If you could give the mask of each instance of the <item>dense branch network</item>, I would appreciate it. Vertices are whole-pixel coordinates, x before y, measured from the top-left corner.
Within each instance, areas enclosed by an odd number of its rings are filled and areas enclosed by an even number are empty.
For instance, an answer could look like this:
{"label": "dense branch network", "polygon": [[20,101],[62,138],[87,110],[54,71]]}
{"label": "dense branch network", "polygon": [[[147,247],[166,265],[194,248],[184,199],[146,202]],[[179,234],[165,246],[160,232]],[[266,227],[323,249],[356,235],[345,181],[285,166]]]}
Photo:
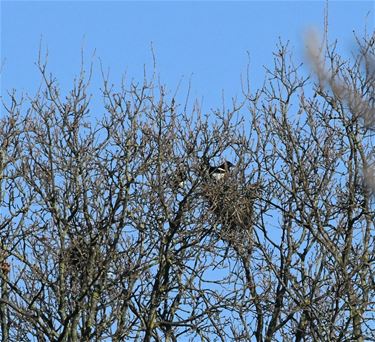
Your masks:
{"label": "dense branch network", "polygon": [[[2,341],[120,341],[131,340],[154,341],[252,341],[362,341],[374,339],[374,210],[371,173],[374,164],[371,117],[373,113],[374,75],[370,61],[374,54],[374,42],[373,38],[362,41],[357,59],[346,62],[329,46],[318,64],[319,81],[304,75],[301,66],[295,66],[286,46],[280,45],[275,56],[275,65],[267,71],[265,85],[256,91],[245,91],[242,102],[205,116],[198,105],[184,107],[153,79],[142,84],[124,84],[116,91],[105,78],[102,92],[106,115],[90,116],[89,78],[83,70],[68,95],[63,97],[56,81],[48,75],[45,63],[38,62],[45,85],[33,99],[20,99],[14,94],[3,104],[4,114],[0,126],[0,237],[0,317]],[[321,61],[332,63],[325,70]]]}

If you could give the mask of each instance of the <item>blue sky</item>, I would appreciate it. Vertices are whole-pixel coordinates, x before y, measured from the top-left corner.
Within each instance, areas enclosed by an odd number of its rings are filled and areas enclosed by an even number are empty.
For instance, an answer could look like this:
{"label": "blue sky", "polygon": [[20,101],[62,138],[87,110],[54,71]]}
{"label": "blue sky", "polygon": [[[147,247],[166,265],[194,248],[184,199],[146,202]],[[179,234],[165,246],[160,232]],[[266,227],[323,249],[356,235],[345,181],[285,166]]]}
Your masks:
{"label": "blue sky", "polygon": [[[186,89],[189,78],[192,82],[192,97],[203,98],[204,108],[220,107],[222,91],[229,97],[239,95],[241,89],[240,76],[245,72],[249,53],[251,59],[250,70],[251,78],[259,84],[263,78],[264,72],[262,65],[272,65],[272,53],[280,36],[283,41],[290,40],[290,46],[294,49],[297,60],[303,61],[303,35],[309,27],[323,28],[324,1],[303,2],[282,1],[212,2],[189,2],[63,1],[45,1],[39,2],[1,1],[1,82],[2,96],[11,88],[31,94],[35,93],[40,79],[35,64],[41,39],[43,48],[49,49],[49,70],[54,73],[64,89],[68,89],[80,68],[81,49],[84,49],[86,63],[93,61],[95,75],[92,85],[93,94],[100,87],[99,58],[110,71],[111,78],[117,85],[126,71],[127,77],[142,80],[144,64],[152,68],[151,42],[156,55],[158,72],[162,81],[173,91],[183,79],[182,89]],[[368,31],[374,30],[374,2],[348,1],[329,2],[329,37],[339,39],[340,49],[348,54],[353,47],[353,30],[361,34],[367,21]]]}
{"label": "blue sky", "polygon": [[[35,94],[40,83],[40,76],[35,65],[37,60],[40,42],[44,52],[48,47],[49,55],[49,70],[56,76],[64,91],[68,91],[74,77],[80,71],[81,49],[84,49],[86,65],[94,61],[94,75],[91,90],[96,96],[101,85],[99,58],[110,71],[111,80],[118,85],[123,74],[142,82],[144,65],[152,69],[151,43],[155,52],[158,72],[162,81],[172,92],[182,79],[181,97],[177,101],[182,102],[190,78],[192,83],[192,98],[203,99],[203,109],[221,107],[222,90],[229,97],[241,94],[240,76],[245,72],[248,60],[248,52],[250,56],[250,77],[257,85],[262,82],[264,75],[263,65],[271,66],[277,42],[289,40],[297,61],[304,61],[304,33],[311,27],[322,30],[325,1],[303,1],[185,2],[69,1],[0,1],[1,5],[1,94],[7,103],[6,92],[14,87],[20,93]],[[374,3],[370,1],[329,1],[329,39],[338,39],[339,50],[347,55],[354,47],[353,30],[361,36],[367,23],[369,33],[374,30]],[[93,115],[100,117],[104,110],[96,110]],[[100,103],[100,97],[95,97],[92,104]]]}

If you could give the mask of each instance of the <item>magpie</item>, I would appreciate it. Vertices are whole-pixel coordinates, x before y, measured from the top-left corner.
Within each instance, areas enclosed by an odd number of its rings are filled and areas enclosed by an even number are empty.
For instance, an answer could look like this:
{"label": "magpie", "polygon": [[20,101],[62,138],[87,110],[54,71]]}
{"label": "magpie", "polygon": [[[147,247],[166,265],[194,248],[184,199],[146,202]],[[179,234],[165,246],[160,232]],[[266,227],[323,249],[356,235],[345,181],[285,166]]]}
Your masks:
{"label": "magpie", "polygon": [[186,182],[188,176],[187,173],[187,168],[182,162],[178,167],[175,174],[174,178],[173,185],[175,188],[183,188]]}
{"label": "magpie", "polygon": [[208,171],[210,176],[216,180],[220,180],[224,178],[226,174],[227,174],[234,165],[229,161],[223,161],[225,162],[218,166],[214,166],[208,165]]}

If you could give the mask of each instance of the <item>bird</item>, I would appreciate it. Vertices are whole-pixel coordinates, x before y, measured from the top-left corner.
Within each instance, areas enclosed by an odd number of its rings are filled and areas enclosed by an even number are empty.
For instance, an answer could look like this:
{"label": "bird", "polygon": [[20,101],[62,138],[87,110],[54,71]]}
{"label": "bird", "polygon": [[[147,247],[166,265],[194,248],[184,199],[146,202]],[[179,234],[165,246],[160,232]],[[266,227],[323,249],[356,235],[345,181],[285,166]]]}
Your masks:
{"label": "bird", "polygon": [[182,163],[180,163],[175,173],[173,183],[174,188],[183,188],[185,185],[188,177],[187,170],[187,166]]}
{"label": "bird", "polygon": [[234,164],[229,161],[226,160],[225,162],[218,166],[214,166],[208,165],[208,171],[210,176],[216,180],[220,180],[224,178],[228,173],[233,166],[234,168]]}

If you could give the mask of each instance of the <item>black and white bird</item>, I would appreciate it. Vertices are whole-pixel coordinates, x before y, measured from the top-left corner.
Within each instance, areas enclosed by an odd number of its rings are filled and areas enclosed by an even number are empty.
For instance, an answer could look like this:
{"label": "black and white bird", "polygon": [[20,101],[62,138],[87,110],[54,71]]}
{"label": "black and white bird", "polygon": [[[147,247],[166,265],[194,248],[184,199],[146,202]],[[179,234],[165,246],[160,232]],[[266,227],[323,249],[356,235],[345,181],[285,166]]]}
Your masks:
{"label": "black and white bird", "polygon": [[210,177],[214,178],[216,180],[220,180],[224,178],[229,172],[232,167],[234,167],[234,165],[229,161],[223,161],[225,162],[218,166],[214,166],[208,165],[208,170]]}
{"label": "black and white bird", "polygon": [[173,182],[173,186],[178,189],[178,188],[182,188],[184,187],[188,177],[187,166],[182,163],[180,164],[179,164],[175,173]]}
{"label": "black and white bird", "polygon": [[[206,175],[210,178],[218,181],[222,179],[229,173],[231,168],[234,167],[234,164],[226,160],[221,164],[217,166],[211,166],[207,158],[203,158],[204,162],[203,170]],[[189,171],[188,166],[181,163],[177,168],[174,176],[173,183],[173,187],[176,189],[180,189],[184,187],[188,179]]]}

